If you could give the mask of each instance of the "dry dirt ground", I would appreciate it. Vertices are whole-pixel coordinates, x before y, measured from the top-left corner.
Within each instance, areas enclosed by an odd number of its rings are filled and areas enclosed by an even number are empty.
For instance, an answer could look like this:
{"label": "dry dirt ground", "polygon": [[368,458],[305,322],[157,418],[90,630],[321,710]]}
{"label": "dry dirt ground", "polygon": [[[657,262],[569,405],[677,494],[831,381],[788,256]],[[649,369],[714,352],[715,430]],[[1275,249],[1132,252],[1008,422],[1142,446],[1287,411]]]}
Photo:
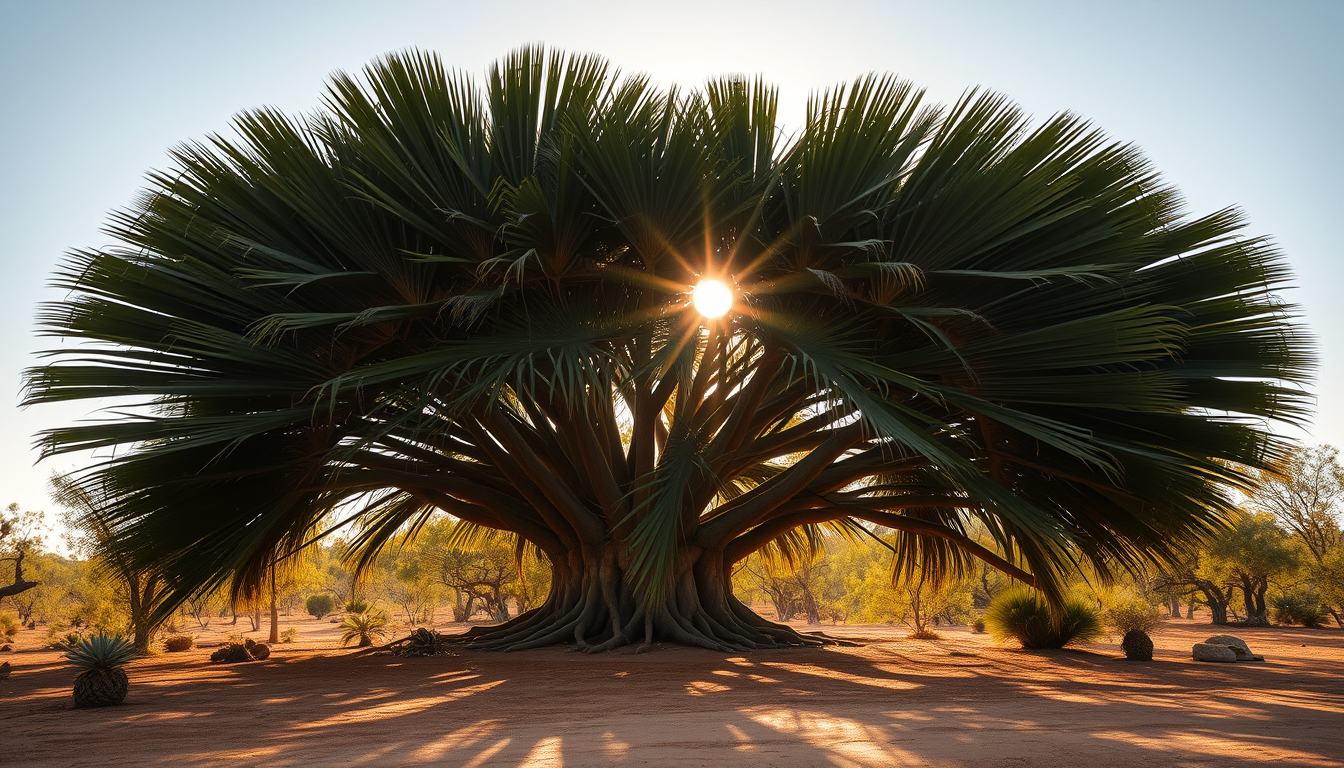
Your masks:
{"label": "dry dirt ground", "polygon": [[[237,665],[207,664],[208,648],[141,659],[130,664],[131,692],[124,706],[88,711],[72,710],[69,688],[74,674],[55,651],[41,650],[42,630],[22,632],[17,652],[0,655],[16,669],[0,686],[0,766],[406,766],[853,766],[1231,766],[1259,764],[1344,766],[1344,630],[1235,629],[1267,663],[1226,665],[1198,663],[1189,658],[1190,645],[1215,632],[1205,622],[1173,621],[1155,638],[1158,650],[1153,663],[1125,662],[1114,643],[1096,643],[1077,650],[1030,652],[1005,648],[963,629],[944,630],[942,641],[911,641],[902,627],[841,627],[825,631],[868,640],[863,647],[726,654],[669,646],[639,656],[624,650],[594,657],[557,648],[509,654],[471,652],[428,658],[361,655],[338,646],[334,624],[307,618],[286,623],[300,628],[300,642],[278,646],[271,660]],[[209,645],[237,627],[213,627],[198,638]]]}

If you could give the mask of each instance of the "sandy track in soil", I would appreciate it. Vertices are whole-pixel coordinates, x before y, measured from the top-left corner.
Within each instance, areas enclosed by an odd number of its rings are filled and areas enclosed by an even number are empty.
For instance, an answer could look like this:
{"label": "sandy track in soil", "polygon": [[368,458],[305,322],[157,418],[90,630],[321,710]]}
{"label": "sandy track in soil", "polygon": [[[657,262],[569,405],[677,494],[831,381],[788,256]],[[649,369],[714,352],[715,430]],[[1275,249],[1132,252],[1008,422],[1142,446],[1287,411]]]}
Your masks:
{"label": "sandy track in soil", "polygon": [[124,706],[88,711],[72,710],[68,691],[73,674],[56,652],[35,650],[40,632],[23,632],[18,653],[0,655],[16,667],[9,681],[0,682],[0,766],[329,766],[586,766],[591,765],[728,766],[1128,766],[1344,765],[1344,633],[1339,630],[1234,629],[1270,661],[1264,664],[1213,665],[1190,661],[1189,646],[1214,632],[1207,624],[1176,621],[1158,637],[1154,663],[1125,662],[1114,644],[1098,643],[1081,650],[1029,653],[997,647],[984,636],[951,629],[937,642],[905,640],[905,629],[884,627],[826,627],[833,634],[872,638],[865,647],[724,654],[670,646],[641,656],[621,651],[593,657],[558,648],[507,654],[472,652],[422,659],[359,655],[338,648],[332,624],[304,619],[300,643],[280,646],[269,661],[227,666],[207,664],[207,648],[139,660],[130,665],[131,693]]}

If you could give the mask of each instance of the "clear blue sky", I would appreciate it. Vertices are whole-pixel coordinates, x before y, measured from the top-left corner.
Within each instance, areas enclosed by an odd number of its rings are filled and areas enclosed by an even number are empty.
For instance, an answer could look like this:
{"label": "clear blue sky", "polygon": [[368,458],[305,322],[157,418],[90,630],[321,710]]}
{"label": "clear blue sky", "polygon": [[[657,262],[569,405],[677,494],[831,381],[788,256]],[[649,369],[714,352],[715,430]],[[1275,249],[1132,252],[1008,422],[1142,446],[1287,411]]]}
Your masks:
{"label": "clear blue sky", "polygon": [[603,54],[628,71],[648,71],[657,82],[696,85],[713,73],[762,73],[780,86],[784,121],[797,126],[808,92],[875,70],[900,73],[945,102],[974,85],[1005,92],[1038,117],[1068,109],[1090,118],[1116,138],[1140,144],[1198,214],[1237,204],[1248,212],[1252,234],[1270,234],[1289,256],[1301,287],[1291,293],[1319,341],[1323,364],[1316,390],[1320,412],[1308,438],[1344,446],[1344,398],[1332,398],[1344,382],[1344,302],[1335,289],[1344,282],[1337,224],[1344,218],[1344,87],[1344,2],[1121,1],[1107,2],[731,2],[335,2],[76,2],[0,0],[0,293],[0,502],[17,501],[28,508],[48,507],[44,483],[52,470],[70,468],[70,460],[36,465],[31,445],[35,431],[86,415],[83,407],[17,409],[21,372],[45,343],[32,333],[35,303],[57,297],[44,283],[65,250],[107,244],[99,229],[109,210],[129,204],[148,169],[166,167],[166,148],[226,128],[233,113],[266,103],[290,111],[312,110],[329,72],[356,69],[381,53],[412,46],[439,51],[449,63],[476,74],[513,47],[531,42]]}

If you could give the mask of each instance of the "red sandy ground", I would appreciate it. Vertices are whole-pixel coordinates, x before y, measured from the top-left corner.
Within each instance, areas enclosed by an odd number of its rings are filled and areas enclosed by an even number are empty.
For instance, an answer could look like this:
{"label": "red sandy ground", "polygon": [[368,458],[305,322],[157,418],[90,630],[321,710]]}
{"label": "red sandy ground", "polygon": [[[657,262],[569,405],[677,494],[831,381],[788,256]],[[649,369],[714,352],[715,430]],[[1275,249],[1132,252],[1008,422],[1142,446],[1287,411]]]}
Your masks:
{"label": "red sandy ground", "polygon": [[[1344,766],[1344,630],[1233,629],[1269,661],[1263,664],[1205,664],[1190,660],[1189,646],[1215,632],[1207,623],[1174,620],[1155,638],[1158,649],[1153,663],[1125,662],[1112,642],[1071,650],[1033,653],[1010,649],[962,629],[944,630],[942,641],[909,641],[904,627],[823,627],[832,634],[870,639],[864,647],[723,654],[668,645],[639,656],[624,650],[594,657],[557,648],[509,654],[469,652],[425,659],[358,654],[338,647],[334,624],[303,618],[299,643],[279,646],[269,661],[234,665],[208,664],[209,647],[141,659],[128,666],[132,689],[124,706],[84,711],[71,708],[71,670],[55,651],[41,650],[43,630],[21,632],[17,653],[0,654],[16,671],[0,685],[0,766],[402,766],[811,766],[1230,766],[1260,764]],[[211,645],[235,628],[216,624],[198,639]]]}

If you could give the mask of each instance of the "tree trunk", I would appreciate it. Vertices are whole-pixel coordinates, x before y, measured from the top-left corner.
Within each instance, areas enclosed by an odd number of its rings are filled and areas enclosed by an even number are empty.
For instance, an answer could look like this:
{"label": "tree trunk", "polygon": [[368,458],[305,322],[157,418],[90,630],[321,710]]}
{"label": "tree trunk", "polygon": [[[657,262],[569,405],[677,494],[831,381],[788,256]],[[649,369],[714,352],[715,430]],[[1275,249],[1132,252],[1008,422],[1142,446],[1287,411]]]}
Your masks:
{"label": "tree trunk", "polygon": [[649,650],[655,642],[665,640],[724,652],[801,645],[826,645],[838,642],[820,635],[804,634],[756,615],[732,595],[729,569],[721,552],[705,552],[689,547],[678,552],[672,580],[652,602],[630,588],[624,576],[617,546],[603,546],[568,552],[564,557],[552,557],[553,573],[551,589],[543,605],[499,626],[474,628],[457,637],[461,640],[484,649],[517,650],[573,641],[582,651],[600,652],[640,641],[639,651]]}
{"label": "tree trunk", "polygon": [[803,588],[801,598],[801,607],[807,623],[813,625],[820,623],[820,611],[816,600],[810,589]]}
{"label": "tree trunk", "polygon": [[140,576],[130,576],[128,582],[130,599],[129,604],[134,646],[138,652],[144,653],[148,651],[155,627],[150,620],[150,613],[156,598],[159,586],[159,579],[155,576],[147,576],[142,586]]}
{"label": "tree trunk", "polygon": [[505,622],[510,619],[507,603],[507,597],[503,595],[499,587],[495,587],[490,602],[489,609],[492,616],[496,621]]}
{"label": "tree trunk", "polygon": [[1243,602],[1246,614],[1245,622],[1250,625],[1257,626],[1269,626],[1265,597],[1267,590],[1267,578],[1261,577],[1253,578],[1242,574],[1240,578],[1242,583]]}
{"label": "tree trunk", "polygon": [[924,634],[925,630],[925,622],[922,610],[922,605],[920,587],[906,589],[910,596],[911,618],[915,634],[920,635]]}
{"label": "tree trunk", "polygon": [[1196,583],[1197,588],[1204,594],[1205,600],[1209,606],[1212,614],[1212,623],[1216,625],[1228,624],[1228,606],[1231,596],[1225,592],[1219,585],[1207,580],[1201,580]]}
{"label": "tree trunk", "polygon": [[279,643],[278,614],[278,608],[276,596],[276,582],[274,566],[272,566],[270,574],[270,629],[268,639],[268,643],[273,645]]}

